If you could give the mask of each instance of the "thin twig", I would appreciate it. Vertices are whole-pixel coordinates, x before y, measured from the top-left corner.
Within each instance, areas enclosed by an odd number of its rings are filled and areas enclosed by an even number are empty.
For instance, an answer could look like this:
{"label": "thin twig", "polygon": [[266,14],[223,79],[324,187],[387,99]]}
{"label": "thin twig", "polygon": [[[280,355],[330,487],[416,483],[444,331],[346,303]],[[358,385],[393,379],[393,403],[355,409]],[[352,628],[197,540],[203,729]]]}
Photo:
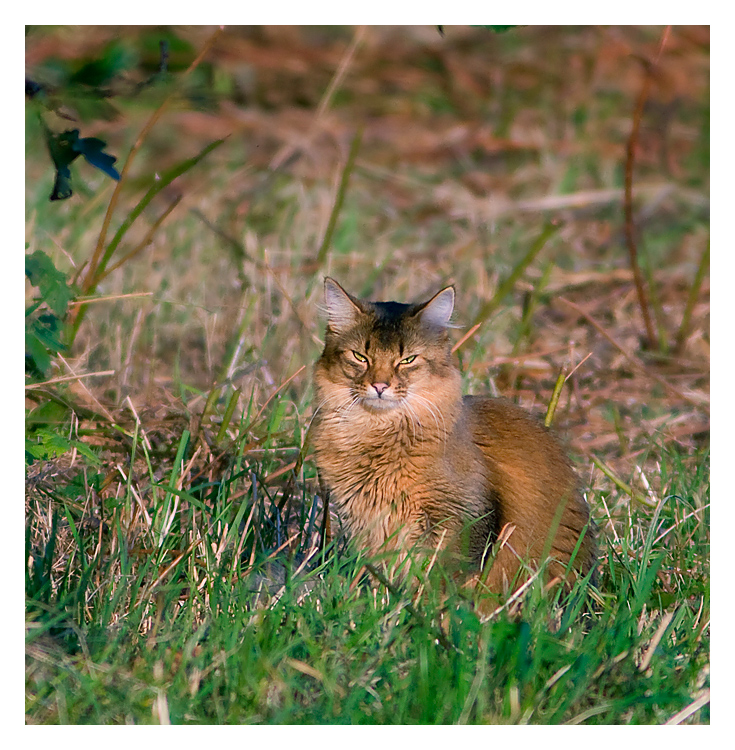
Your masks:
{"label": "thin twig", "polygon": [[425,586],[425,582],[427,581],[431,571],[435,565],[439,552],[443,547],[444,540],[446,536],[448,529],[444,527],[441,537],[435,547],[432,557],[424,574],[424,577],[414,598],[414,603],[418,603]]}
{"label": "thin twig", "polygon": [[649,507],[654,507],[657,505],[649,501],[640,494],[635,492],[632,487],[619,478],[607,465],[595,456],[591,454],[590,459],[595,466],[613,482],[616,486],[633,499]]}
{"label": "thin twig", "polygon": [[[77,380],[78,383],[98,409],[99,413],[103,414],[110,423],[114,424],[115,420],[111,413],[105,408],[86,386],[83,380]],[[58,358],[71,373],[75,376],[77,375],[71,366],[61,354],[57,354]]]}
{"label": "thin twig", "polygon": [[[314,135],[322,118],[326,111],[337,88],[343,79],[358,47],[362,41],[366,31],[366,26],[359,26],[356,30],[352,41],[340,62],[318,106],[313,120],[306,135],[305,141],[310,140]],[[293,158],[301,149],[288,143],[278,152],[269,165],[271,170],[279,169],[288,160]]]}
{"label": "thin twig", "polygon": [[482,323],[480,322],[472,326],[452,348],[452,353],[456,352],[460,348],[480,327]]}
{"label": "thin twig", "polygon": [[699,294],[709,262],[710,256],[710,244],[708,240],[707,246],[702,255],[696,272],[694,281],[690,290],[676,342],[676,349],[677,353],[681,353],[689,333],[694,306],[698,300]]}
{"label": "thin twig", "polygon": [[669,720],[664,723],[667,725],[677,725],[679,724],[688,718],[694,713],[706,705],[710,702],[710,690],[708,687],[702,695],[681,711],[674,715]]}
{"label": "thin twig", "polygon": [[246,522],[237,547],[235,555],[233,559],[235,561],[239,561],[242,550],[247,533],[250,527],[251,522],[255,511],[256,505],[255,501],[253,503],[248,518]]}
{"label": "thin twig", "polygon": [[500,285],[491,299],[484,304],[473,322],[473,326],[479,325],[487,320],[501,303],[507,294],[511,292],[517,281],[526,269],[533,261],[544,247],[548,239],[560,229],[560,225],[548,223],[533,243],[524,257],[514,268],[510,274]]}
{"label": "thin twig", "polygon": [[510,606],[515,601],[521,597],[524,593],[533,583],[537,579],[541,572],[540,570],[536,570],[532,576],[509,597],[505,603],[497,608],[488,615],[481,618],[481,623],[486,623],[502,611]]}
{"label": "thin twig", "polygon": [[139,297],[148,297],[153,295],[153,292],[138,292],[136,293],[121,294],[98,297],[80,297],[69,302],[69,306],[80,305],[84,304],[85,305],[100,302],[106,302]]}
{"label": "thin twig", "polygon": [[75,381],[80,380],[84,378],[104,376],[114,375],[116,371],[114,370],[110,370],[106,371],[101,371],[76,375],[66,376],[55,378],[39,383],[28,384],[24,386],[27,391],[62,382]]}
{"label": "thin twig", "polygon": [[98,277],[96,281],[97,284],[103,280],[109,275],[145,249],[149,245],[152,240],[153,236],[161,225],[182,200],[183,196],[179,194],[171,203],[167,208],[149,229],[144,238],[136,247],[111,266],[103,271]]}
{"label": "thin twig", "polygon": [[663,378],[650,370],[634,356],[630,353],[620,344],[586,311],[578,305],[574,303],[562,296],[558,296],[557,299],[571,307],[587,320],[591,325],[625,356],[632,365],[641,373],[656,381],[666,389],[681,399],[695,405],[699,405],[700,402],[696,399],[688,396],[669,383]]}
{"label": "thin twig", "polygon": [[345,165],[342,172],[335,199],[322,242],[317,255],[316,265],[320,268],[323,266],[327,256],[338,218],[342,208],[348,184],[354,165],[357,154],[359,151],[362,139],[362,130],[360,129],[353,138]]}
{"label": "thin twig", "polygon": [[361,25],[356,28],[353,39],[351,43],[340,62],[337,69],[318,106],[315,116],[315,122],[319,121],[326,111],[336,90],[341,83],[351,63],[357,49],[361,43],[366,33],[366,25]]}
{"label": "thin twig", "polygon": [[688,519],[697,515],[698,514],[703,512],[710,507],[710,503],[707,504],[687,514],[670,527],[660,534],[654,541],[654,546],[658,544],[662,539]]}
{"label": "thin twig", "polygon": [[568,380],[592,355],[592,352],[590,352],[567,374],[565,380]]}
{"label": "thin twig", "polygon": [[265,402],[256,416],[254,420],[250,423],[246,429],[250,429],[253,425],[257,423],[267,406],[280,391],[284,388],[306,368],[306,365],[302,365],[298,370],[276,388],[271,394]]}
{"label": "thin twig", "polygon": [[639,665],[639,669],[642,673],[646,671],[660,642],[674,617],[676,611],[668,611],[663,616],[655,633],[649,642]]}
{"label": "thin twig", "polygon": [[[134,158],[142,146],[149,133],[161,116],[177,92],[173,90],[164,100],[151,116],[141,131],[132,147],[120,172],[120,178],[117,182],[108,206],[98,240],[84,279],[81,284],[82,293],[88,293],[95,283],[98,265],[102,255],[112,216],[120,195],[122,186],[124,183]],[[180,80],[185,80],[199,65],[224,30],[224,26],[219,26],[205,43],[200,53],[183,74]]]}
{"label": "thin twig", "polygon": [[149,452],[152,452],[152,447],[141,421],[136,409],[129,395],[127,395],[125,401],[127,402],[128,406],[132,413],[137,424],[146,447]]}
{"label": "thin twig", "polygon": [[651,317],[642,274],[638,260],[638,253],[634,235],[633,212],[633,167],[638,136],[642,114],[649,92],[652,80],[651,70],[658,64],[662,52],[672,27],[667,25],[662,35],[656,56],[646,72],[643,85],[637,102],[633,117],[633,126],[626,146],[624,211],[625,221],[625,234],[639,302],[646,330],[649,346],[654,348],[656,337]]}

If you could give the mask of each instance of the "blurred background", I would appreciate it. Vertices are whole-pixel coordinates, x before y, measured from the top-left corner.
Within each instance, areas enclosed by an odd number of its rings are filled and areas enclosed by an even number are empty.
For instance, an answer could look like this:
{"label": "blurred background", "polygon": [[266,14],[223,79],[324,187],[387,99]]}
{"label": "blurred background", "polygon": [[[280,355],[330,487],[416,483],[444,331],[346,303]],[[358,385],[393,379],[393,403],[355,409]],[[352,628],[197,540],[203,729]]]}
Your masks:
{"label": "blurred background", "polygon": [[[708,443],[709,421],[709,27],[123,27],[27,27],[26,40],[26,253],[37,265],[26,287],[27,306],[41,299],[26,361],[31,383],[64,377],[65,402],[75,404],[87,442],[102,441],[98,420],[143,418],[151,433],[179,434],[182,426],[237,433],[224,414],[275,408],[303,434],[311,414],[310,370],[323,340],[322,278],[331,274],[353,293],[373,299],[420,300],[450,282],[457,286],[457,353],[468,392],[506,395],[543,416],[561,368],[568,375],[554,420],[578,457],[595,455],[624,476],[655,458],[664,444],[676,444],[685,454]],[[55,385],[28,391],[28,424],[46,425],[61,413]],[[649,320],[645,318],[629,252],[634,241]],[[630,238],[626,233],[625,199],[626,160],[632,184]],[[70,289],[54,311],[51,277]],[[586,483],[599,473],[585,460]]]}

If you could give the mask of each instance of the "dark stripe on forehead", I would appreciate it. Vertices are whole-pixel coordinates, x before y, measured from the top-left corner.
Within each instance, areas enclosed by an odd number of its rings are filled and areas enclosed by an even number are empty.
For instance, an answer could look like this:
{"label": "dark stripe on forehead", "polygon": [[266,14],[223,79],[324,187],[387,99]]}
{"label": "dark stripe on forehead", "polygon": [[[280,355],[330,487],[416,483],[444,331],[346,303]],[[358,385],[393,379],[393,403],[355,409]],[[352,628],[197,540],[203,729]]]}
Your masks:
{"label": "dark stripe on forehead", "polygon": [[385,320],[400,318],[407,311],[411,308],[411,305],[394,302],[377,302],[372,303],[376,313],[381,318]]}
{"label": "dark stripe on forehead", "polygon": [[372,330],[372,335],[375,340],[375,345],[383,349],[387,349],[396,347],[401,336],[400,325],[398,320],[392,321],[382,321],[376,324]]}
{"label": "dark stripe on forehead", "polygon": [[411,309],[410,305],[393,302],[377,302],[372,304],[375,318],[371,327],[371,337],[373,346],[382,349],[395,351],[402,343],[406,314]]}

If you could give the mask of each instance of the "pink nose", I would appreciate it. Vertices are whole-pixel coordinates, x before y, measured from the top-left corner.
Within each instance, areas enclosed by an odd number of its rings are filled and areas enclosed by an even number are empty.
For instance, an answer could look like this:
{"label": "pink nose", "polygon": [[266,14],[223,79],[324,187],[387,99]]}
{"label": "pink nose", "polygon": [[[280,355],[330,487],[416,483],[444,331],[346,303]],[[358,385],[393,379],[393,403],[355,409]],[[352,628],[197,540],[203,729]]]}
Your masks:
{"label": "pink nose", "polygon": [[389,384],[385,383],[372,383],[372,386],[376,392],[379,398],[381,397],[384,391],[385,391],[389,388]]}

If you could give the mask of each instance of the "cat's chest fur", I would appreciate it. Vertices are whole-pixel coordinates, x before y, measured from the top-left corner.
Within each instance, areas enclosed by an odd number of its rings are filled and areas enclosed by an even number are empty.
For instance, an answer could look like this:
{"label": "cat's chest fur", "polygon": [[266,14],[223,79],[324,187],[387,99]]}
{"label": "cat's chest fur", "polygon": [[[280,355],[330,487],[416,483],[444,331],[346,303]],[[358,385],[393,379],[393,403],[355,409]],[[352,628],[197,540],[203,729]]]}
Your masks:
{"label": "cat's chest fur", "polygon": [[375,553],[382,549],[404,549],[418,543],[435,543],[444,527],[452,533],[466,515],[483,506],[482,497],[485,491],[482,468],[474,445],[458,446],[453,423],[443,424],[439,430],[419,427],[406,418],[397,418],[392,421],[374,419],[363,413],[351,420],[342,419],[338,414],[326,413],[315,426],[315,446],[321,478],[351,535],[359,538],[363,546]]}
{"label": "cat's chest fur", "polygon": [[425,484],[426,473],[440,457],[441,447],[434,444],[427,446],[420,444],[408,434],[409,427],[399,422],[395,425],[371,425],[359,419],[348,422],[326,415],[316,429],[316,441],[319,467],[325,478],[338,494],[340,504],[348,504],[359,497],[364,497],[367,503],[394,502],[403,496],[415,497],[416,491]]}

